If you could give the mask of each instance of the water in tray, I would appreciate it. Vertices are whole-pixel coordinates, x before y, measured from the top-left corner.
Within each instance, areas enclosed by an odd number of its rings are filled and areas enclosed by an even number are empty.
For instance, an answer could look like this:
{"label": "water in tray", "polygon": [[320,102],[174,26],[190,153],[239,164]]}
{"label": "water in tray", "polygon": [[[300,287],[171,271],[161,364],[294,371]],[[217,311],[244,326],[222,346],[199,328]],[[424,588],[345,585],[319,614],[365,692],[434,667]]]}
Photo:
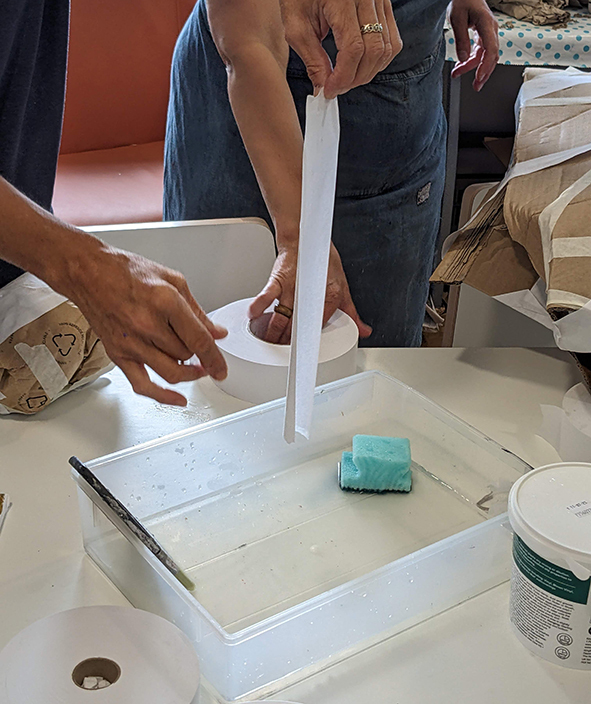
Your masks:
{"label": "water in tray", "polygon": [[391,493],[376,495],[342,491],[338,485],[336,468],[341,454],[339,450],[277,473],[271,473],[215,493],[148,521],[148,527],[160,542],[168,548],[196,584],[195,597],[227,631],[234,632],[401,557],[474,525],[485,518],[475,506],[415,466],[413,470],[413,488],[410,494]]}

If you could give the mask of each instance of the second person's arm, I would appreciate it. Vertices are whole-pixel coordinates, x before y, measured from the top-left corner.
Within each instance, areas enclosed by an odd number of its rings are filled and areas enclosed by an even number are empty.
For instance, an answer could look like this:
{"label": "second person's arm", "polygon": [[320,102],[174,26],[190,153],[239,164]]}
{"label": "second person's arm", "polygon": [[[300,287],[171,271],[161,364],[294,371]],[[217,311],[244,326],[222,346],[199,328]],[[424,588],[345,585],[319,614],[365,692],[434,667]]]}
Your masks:
{"label": "second person's arm", "polygon": [[[286,77],[289,54],[278,0],[207,0],[208,18],[215,43],[227,69],[229,98],[240,132],[276,230],[278,257],[267,285],[251,306],[251,317],[257,317],[276,299],[289,308],[293,308],[300,211],[303,139],[295,106]],[[339,307],[353,317],[365,337],[371,330],[361,322],[353,304],[338,253],[332,247],[325,311],[326,321]],[[276,314],[272,317],[266,337],[270,342],[287,342],[289,337],[289,320],[284,316]]]}

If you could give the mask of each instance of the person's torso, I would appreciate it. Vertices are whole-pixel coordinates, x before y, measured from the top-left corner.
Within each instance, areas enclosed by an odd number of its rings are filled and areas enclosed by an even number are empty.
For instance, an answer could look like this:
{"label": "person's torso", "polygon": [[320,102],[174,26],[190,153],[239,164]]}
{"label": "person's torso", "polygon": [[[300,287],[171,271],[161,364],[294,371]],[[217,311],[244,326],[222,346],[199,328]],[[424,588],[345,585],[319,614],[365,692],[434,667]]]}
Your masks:
{"label": "person's torso", "polygon": [[[382,73],[395,73],[408,70],[426,59],[436,48],[442,37],[446,10],[450,0],[392,0],[393,13],[403,42],[403,49]],[[193,24],[193,31],[208,34],[205,48],[210,51],[216,49],[210,34],[206,8],[207,0],[198,0],[195,15],[189,22]],[[291,50],[288,71],[295,72],[305,71],[304,63],[295,51]],[[328,34],[323,44],[333,63],[336,59],[337,49],[332,33]]]}
{"label": "person's torso", "polygon": [[[51,205],[59,145],[63,110],[69,22],[69,0],[0,0],[0,175],[15,187],[45,209],[49,209]],[[20,270],[0,260],[0,288],[20,274]]]}
{"label": "person's torso", "polygon": [[[403,49],[382,73],[396,73],[407,70],[421,62],[433,52],[442,37],[445,15],[449,0],[392,0],[392,4],[394,15],[403,44]],[[338,50],[331,32],[322,43],[334,64]],[[289,69],[296,71],[305,69],[303,62],[292,49],[290,55]]]}

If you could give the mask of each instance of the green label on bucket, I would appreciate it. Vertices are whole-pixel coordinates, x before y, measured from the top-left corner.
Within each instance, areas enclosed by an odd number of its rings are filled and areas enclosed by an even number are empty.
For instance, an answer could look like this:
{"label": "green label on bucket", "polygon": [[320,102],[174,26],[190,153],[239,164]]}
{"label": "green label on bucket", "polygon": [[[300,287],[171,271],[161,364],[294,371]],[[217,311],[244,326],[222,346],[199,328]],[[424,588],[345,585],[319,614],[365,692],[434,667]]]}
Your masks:
{"label": "green label on bucket", "polygon": [[591,585],[591,578],[584,581],[578,579],[573,573],[542,558],[530,549],[519,536],[515,533],[513,544],[513,557],[518,568],[528,579],[540,588],[551,594],[568,601],[581,604],[587,604]]}

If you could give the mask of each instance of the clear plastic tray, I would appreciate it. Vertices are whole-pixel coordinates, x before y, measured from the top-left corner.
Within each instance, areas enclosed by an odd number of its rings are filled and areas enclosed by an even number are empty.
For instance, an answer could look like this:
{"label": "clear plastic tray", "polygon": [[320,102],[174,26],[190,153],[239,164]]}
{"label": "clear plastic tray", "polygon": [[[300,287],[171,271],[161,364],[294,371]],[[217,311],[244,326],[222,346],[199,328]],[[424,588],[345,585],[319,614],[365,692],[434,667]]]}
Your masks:
{"label": "clear plastic tray", "polygon": [[[282,439],[284,400],[276,401],[87,463],[106,486],[145,525],[197,585],[190,594],[130,532],[83,481],[79,484],[85,550],[134,606],[160,614],[177,624],[193,641],[201,661],[203,675],[225,700],[266,695],[319,667],[370,645],[508,579],[510,535],[503,525],[508,488],[530,466],[404,384],[378,372],[367,372],[316,389],[312,436],[288,446]],[[414,481],[412,493],[375,495],[341,491],[337,482],[337,461],[357,433],[409,437],[413,457]]]}

